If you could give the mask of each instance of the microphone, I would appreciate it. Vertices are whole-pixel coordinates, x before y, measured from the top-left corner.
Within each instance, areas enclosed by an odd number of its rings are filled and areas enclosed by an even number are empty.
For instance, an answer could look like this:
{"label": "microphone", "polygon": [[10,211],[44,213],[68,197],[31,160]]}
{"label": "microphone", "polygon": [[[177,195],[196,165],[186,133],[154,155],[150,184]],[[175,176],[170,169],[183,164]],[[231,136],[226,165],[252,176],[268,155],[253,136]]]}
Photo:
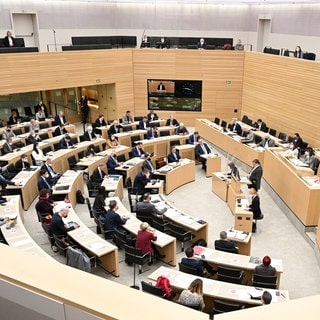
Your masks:
{"label": "microphone", "polygon": [[57,32],[53,29],[51,30],[55,33]]}

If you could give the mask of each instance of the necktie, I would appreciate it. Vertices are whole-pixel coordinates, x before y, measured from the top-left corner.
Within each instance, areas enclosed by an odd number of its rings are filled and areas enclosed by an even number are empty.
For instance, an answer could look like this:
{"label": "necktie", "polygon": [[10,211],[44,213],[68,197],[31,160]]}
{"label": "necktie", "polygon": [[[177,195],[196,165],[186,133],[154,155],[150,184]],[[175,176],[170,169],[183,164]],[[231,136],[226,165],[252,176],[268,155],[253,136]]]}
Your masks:
{"label": "necktie", "polygon": [[151,169],[152,172],[154,169],[152,164],[151,161],[147,160]]}
{"label": "necktie", "polygon": [[177,162],[178,159],[176,153],[173,153],[174,157]]}
{"label": "necktie", "polygon": [[140,149],[137,147],[137,151],[139,156],[141,155]]}
{"label": "necktie", "polygon": [[43,179],[47,187],[47,189],[51,190],[51,186],[50,185],[44,177]]}
{"label": "necktie", "polygon": [[103,179],[103,175],[101,170],[99,168],[99,171],[101,179]]}
{"label": "necktie", "polygon": [[207,154],[207,151],[203,143],[201,146],[204,154]]}
{"label": "necktie", "polygon": [[55,174],[53,170],[50,166],[47,165],[48,170],[51,176],[54,177],[55,175]]}
{"label": "necktie", "polygon": [[89,139],[91,142],[92,138],[91,133],[89,133]]}

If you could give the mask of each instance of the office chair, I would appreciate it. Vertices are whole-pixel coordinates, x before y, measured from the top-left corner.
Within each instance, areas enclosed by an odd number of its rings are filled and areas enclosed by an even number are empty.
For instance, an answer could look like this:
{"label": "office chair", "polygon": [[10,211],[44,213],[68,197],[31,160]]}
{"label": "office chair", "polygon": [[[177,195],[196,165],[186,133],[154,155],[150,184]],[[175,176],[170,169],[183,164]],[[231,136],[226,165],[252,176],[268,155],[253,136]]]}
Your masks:
{"label": "office chair", "polygon": [[249,118],[245,115],[244,114],[241,121],[244,123],[246,123],[248,119]]}
{"label": "office chair", "polygon": [[39,133],[39,137],[42,139],[40,140],[43,140],[49,139],[49,134],[47,133],[42,133],[40,135]]}
{"label": "office chair", "polygon": [[100,224],[100,218],[99,220],[100,214],[103,212],[100,212],[94,209],[92,209],[92,213],[94,221],[96,225],[96,232],[97,234],[101,234],[102,232]]}
{"label": "office chair", "polygon": [[126,125],[122,127],[123,131],[124,132],[128,132],[133,130],[133,129],[132,125]]}
{"label": "office chair", "polygon": [[276,289],[277,287],[277,276],[265,276],[254,274],[253,273],[252,282],[252,286],[257,287],[263,288]]}
{"label": "office chair", "polygon": [[100,219],[98,219],[98,221],[101,233],[104,237],[104,239],[109,240],[109,239],[113,239],[114,237],[114,232],[111,230],[107,230],[105,229],[103,221]]}
{"label": "office chair", "polygon": [[132,212],[136,212],[136,205],[138,201],[138,197],[137,190],[136,188],[129,188],[131,187],[127,188],[128,194],[128,199],[130,207],[130,211]]}
{"label": "office chair", "polygon": [[[130,246],[134,246],[135,244],[135,238],[123,232],[116,228],[115,227],[113,231],[114,235],[114,241],[118,247],[119,248],[123,249],[126,245]],[[101,231],[103,231],[102,229]]]}
{"label": "office chair", "polygon": [[131,145],[132,147],[136,146],[135,142],[141,140],[140,135],[133,135],[135,136],[131,136],[130,140],[131,138]]}
{"label": "office chair", "polygon": [[134,270],[133,285],[130,287],[139,290],[139,286],[137,286],[135,282],[136,272],[136,265],[139,265],[139,274],[143,273],[142,272],[142,266],[150,261],[151,257],[150,251],[149,253],[143,254],[142,253],[141,249],[136,248],[132,246],[126,245],[125,246],[125,259],[127,263],[132,263],[134,267]]}
{"label": "office chair", "polygon": [[269,131],[269,133],[270,135],[275,137],[276,136],[276,132],[278,132],[274,129],[270,128]]}
{"label": "office chair", "polygon": [[168,233],[172,236],[176,238],[177,240],[181,242],[181,252],[183,252],[184,248],[184,243],[191,240],[192,238],[192,234],[190,231],[186,231],[182,228],[179,226],[178,226],[171,222],[169,222],[168,227]]}
{"label": "office chair", "polygon": [[145,212],[136,210],[136,218],[142,221],[142,222],[146,222],[151,226],[153,226],[153,223],[152,212]]}
{"label": "office chair", "polygon": [[221,125],[222,128],[226,128],[227,126],[227,122],[223,120],[222,120],[220,125]]}
{"label": "office chair", "polygon": [[66,257],[66,248],[67,248],[62,239],[65,237],[61,236],[60,237],[54,234],[53,233],[53,237],[55,242],[55,246],[56,246],[58,251],[60,255],[62,255]]}
{"label": "office chair", "polygon": [[49,147],[44,147],[42,150],[44,155],[45,155],[50,152],[52,151],[51,146],[47,146]]}
{"label": "office chair", "polygon": [[125,162],[126,161],[125,154],[122,154],[117,156],[117,161],[120,162]]}
{"label": "office chair", "polygon": [[85,136],[83,135],[79,135],[79,138],[80,142],[86,141],[85,140]]}
{"label": "office chair", "polygon": [[179,264],[178,262],[179,266],[179,271],[193,275],[200,276],[202,276],[201,272],[196,268],[194,268],[190,266],[185,265],[180,262]]}
{"label": "office chair", "polygon": [[248,118],[246,124],[250,126],[254,125],[253,124],[253,120],[252,120]]}
{"label": "office chair", "polygon": [[220,266],[218,266],[217,271],[217,280],[232,283],[241,284],[244,274],[244,272],[238,269],[233,268],[229,268]]}
{"label": "office chair", "polygon": [[46,122],[42,123],[39,124],[39,128],[40,130],[43,129],[49,128],[49,124]]}
{"label": "office chair", "polygon": [[220,118],[216,117],[215,116],[214,123],[218,125],[220,124]]}
{"label": "office chair", "polygon": [[287,135],[284,133],[280,132],[278,138],[283,141],[287,141],[286,140]]}
{"label": "office chair", "polygon": [[54,147],[54,151],[55,151],[59,150],[60,146],[60,143],[54,143],[53,146]]}
{"label": "office chair", "polygon": [[169,222],[165,220],[161,217],[159,217],[155,215],[153,215],[152,218],[152,225],[155,229],[160,231],[164,233],[168,233],[169,231],[168,227],[169,223]]}
{"label": "office chair", "polygon": [[180,140],[174,140],[170,141],[170,148],[174,146],[180,145]]}
{"label": "office chair", "polygon": [[160,127],[160,122],[157,121],[150,124],[152,125],[149,126],[154,127]]}
{"label": "office chair", "polygon": [[22,130],[23,129],[20,128],[12,130],[15,134],[16,135],[21,135],[22,134]]}
{"label": "office chair", "polygon": [[49,228],[48,224],[44,222],[41,222],[41,224],[42,228],[47,235],[52,251],[56,253],[57,251],[58,253],[58,249],[55,243],[55,240],[53,235],[50,229]]}
{"label": "office chair", "polygon": [[230,248],[230,249],[228,248],[220,247],[216,245],[215,246],[215,250],[222,251],[230,253],[240,254],[239,253],[238,249],[234,248]]}
{"label": "office chair", "polygon": [[255,217],[254,220],[255,220],[253,224],[252,231],[252,232],[256,232],[257,226],[257,220],[261,220],[265,217],[264,216],[262,213],[259,217]]}
{"label": "office chair", "polygon": [[161,130],[160,132],[160,136],[170,136],[170,130]]}
{"label": "office chair", "polygon": [[143,293],[144,292],[146,292],[153,295],[163,298],[165,297],[165,294],[161,288],[155,286],[150,283],[144,282],[146,281],[141,281],[141,285]]}
{"label": "office chair", "polygon": [[77,161],[75,155],[73,155],[67,158],[67,160],[69,165],[69,169],[72,170],[76,171],[80,171],[84,174],[88,175],[88,168],[85,166],[77,165]]}
{"label": "office chair", "polygon": [[89,197],[96,197],[98,193],[98,188],[100,187],[101,183],[95,182],[93,182],[89,179],[88,178],[87,185],[87,186]]}
{"label": "office chair", "polygon": [[214,302],[214,306],[211,312],[210,313],[210,319],[213,319],[213,315],[217,314],[221,314],[221,313],[234,311],[242,309],[244,307],[240,304],[238,304],[226,302],[221,300],[216,300],[215,298]]}
{"label": "office chair", "polygon": [[200,304],[196,304],[190,305],[184,304],[177,300],[177,301],[174,302],[185,307],[187,307],[194,310],[201,311],[201,307]]}

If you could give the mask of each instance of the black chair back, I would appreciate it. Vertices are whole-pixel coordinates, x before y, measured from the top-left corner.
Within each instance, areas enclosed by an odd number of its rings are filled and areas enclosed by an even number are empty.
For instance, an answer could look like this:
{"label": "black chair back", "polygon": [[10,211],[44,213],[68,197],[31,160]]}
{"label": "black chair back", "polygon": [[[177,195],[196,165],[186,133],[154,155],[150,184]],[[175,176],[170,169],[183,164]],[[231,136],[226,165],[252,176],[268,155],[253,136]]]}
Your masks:
{"label": "black chair back", "polygon": [[194,268],[190,266],[185,265],[181,263],[179,263],[179,271],[193,275],[200,276],[202,275],[197,268]]}
{"label": "black chair back", "polygon": [[157,215],[153,215],[152,218],[152,225],[155,229],[165,233],[169,232],[168,229],[169,222],[163,219],[162,217],[158,217]]}
{"label": "black chair back", "polygon": [[160,132],[160,136],[170,136],[170,130],[161,130]]}
{"label": "black chair back", "polygon": [[242,306],[241,304],[235,304],[227,302],[220,300],[214,300],[214,303],[213,314],[217,314],[221,313],[234,311],[239,310],[243,307]]}
{"label": "black chair back", "polygon": [[224,120],[222,120],[221,123],[221,127],[226,128],[227,126],[227,122]]}
{"label": "black chair back", "polygon": [[165,294],[162,290],[162,289],[144,281],[141,281],[142,291],[145,292],[149,293],[156,296],[164,298]]}
{"label": "black chair back", "polygon": [[220,118],[216,117],[215,116],[214,123],[218,125],[220,124]]}
{"label": "black chair back", "polygon": [[171,147],[175,146],[180,145],[180,140],[173,140],[171,141],[170,142],[170,147]]}
{"label": "black chair back", "polygon": [[285,133],[280,132],[278,138],[281,140],[285,141],[287,136]]}
{"label": "black chair back", "polygon": [[145,212],[136,210],[136,215],[137,219],[141,220],[142,222],[146,222],[151,226],[153,226],[153,223],[152,212]]}
{"label": "black chair back", "polygon": [[276,136],[277,131],[274,129],[270,128],[269,130],[269,134],[273,136]]}
{"label": "black chair back", "polygon": [[172,236],[174,237],[181,242],[181,252],[183,252],[184,246],[184,242],[190,241],[192,238],[192,234],[190,231],[186,231],[182,228],[170,222],[168,226],[168,233]]}
{"label": "black chair back", "polygon": [[40,136],[39,137],[43,140],[49,139],[49,134],[47,133],[42,133],[38,135]]}
{"label": "black chair back", "polygon": [[238,269],[237,269],[218,266],[217,271],[217,280],[226,282],[240,284],[243,278],[244,272]]}
{"label": "black chair back", "polygon": [[49,124],[46,122],[42,123],[39,124],[39,128],[40,130],[43,129],[49,128]]}
{"label": "black chair back", "polygon": [[50,152],[52,151],[51,146],[47,146],[49,147],[44,147],[42,150],[45,155]]}
{"label": "black chair back", "polygon": [[275,289],[277,288],[277,276],[265,276],[254,274],[253,273],[252,284],[253,286],[258,287],[264,288]]}

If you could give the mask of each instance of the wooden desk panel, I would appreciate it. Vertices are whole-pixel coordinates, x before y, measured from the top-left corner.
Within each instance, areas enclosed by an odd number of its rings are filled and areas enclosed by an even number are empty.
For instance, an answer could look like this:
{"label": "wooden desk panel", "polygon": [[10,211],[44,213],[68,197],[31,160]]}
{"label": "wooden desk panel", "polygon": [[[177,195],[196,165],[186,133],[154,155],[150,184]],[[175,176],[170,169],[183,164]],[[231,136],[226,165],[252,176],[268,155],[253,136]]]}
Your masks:
{"label": "wooden desk panel", "polygon": [[[275,149],[268,149],[265,154],[264,178],[295,215],[303,224],[305,226],[316,226],[318,223],[320,215],[320,186],[310,186],[290,168],[284,158],[277,156]],[[281,174],[281,178],[279,178],[279,174]],[[299,199],[296,198],[298,194]]]}
{"label": "wooden desk panel", "polygon": [[20,183],[22,185],[20,186],[12,186],[8,185],[6,188],[10,190],[15,190],[20,189],[21,193],[22,201],[24,210],[28,210],[30,206],[39,193],[38,190],[38,181],[40,169],[40,167],[32,167],[34,166],[30,167],[35,170],[33,171],[22,171],[17,174],[12,180],[14,182]]}
{"label": "wooden desk panel", "polygon": [[[195,162],[191,160],[187,159],[183,159],[178,166],[174,167],[169,164],[159,170],[156,170],[154,174],[164,177],[165,181],[165,194],[167,195],[177,188],[187,183],[191,182],[195,180]],[[167,168],[171,170],[163,174],[163,170]]]}
{"label": "wooden desk panel", "polygon": [[229,187],[229,181],[226,177],[226,175],[222,172],[213,172],[212,177],[212,192],[214,193],[224,201],[226,202],[227,200],[228,191]]}
{"label": "wooden desk panel", "polygon": [[187,144],[183,144],[185,145],[180,145],[176,146],[176,148],[179,152],[179,154],[181,157],[182,158],[186,158],[194,161],[195,159],[195,145]]}
{"label": "wooden desk panel", "polygon": [[122,175],[109,175],[108,177],[104,178],[101,184],[101,186],[104,186],[106,191],[109,192],[114,192],[115,196],[122,200],[123,198],[123,179]]}
{"label": "wooden desk panel", "polygon": [[223,150],[228,154],[229,154],[240,160],[250,166],[252,165],[252,159],[258,159],[263,166],[264,158],[264,152],[260,152],[234,139],[230,136],[222,132],[222,128],[213,123],[206,119],[196,119],[195,124],[195,130],[200,132],[202,137],[207,140],[214,145]]}
{"label": "wooden desk panel", "polygon": [[210,154],[206,155],[201,155],[201,157],[206,159],[206,177],[211,177],[213,172],[216,172],[221,170],[221,156],[217,156],[216,154]]}

